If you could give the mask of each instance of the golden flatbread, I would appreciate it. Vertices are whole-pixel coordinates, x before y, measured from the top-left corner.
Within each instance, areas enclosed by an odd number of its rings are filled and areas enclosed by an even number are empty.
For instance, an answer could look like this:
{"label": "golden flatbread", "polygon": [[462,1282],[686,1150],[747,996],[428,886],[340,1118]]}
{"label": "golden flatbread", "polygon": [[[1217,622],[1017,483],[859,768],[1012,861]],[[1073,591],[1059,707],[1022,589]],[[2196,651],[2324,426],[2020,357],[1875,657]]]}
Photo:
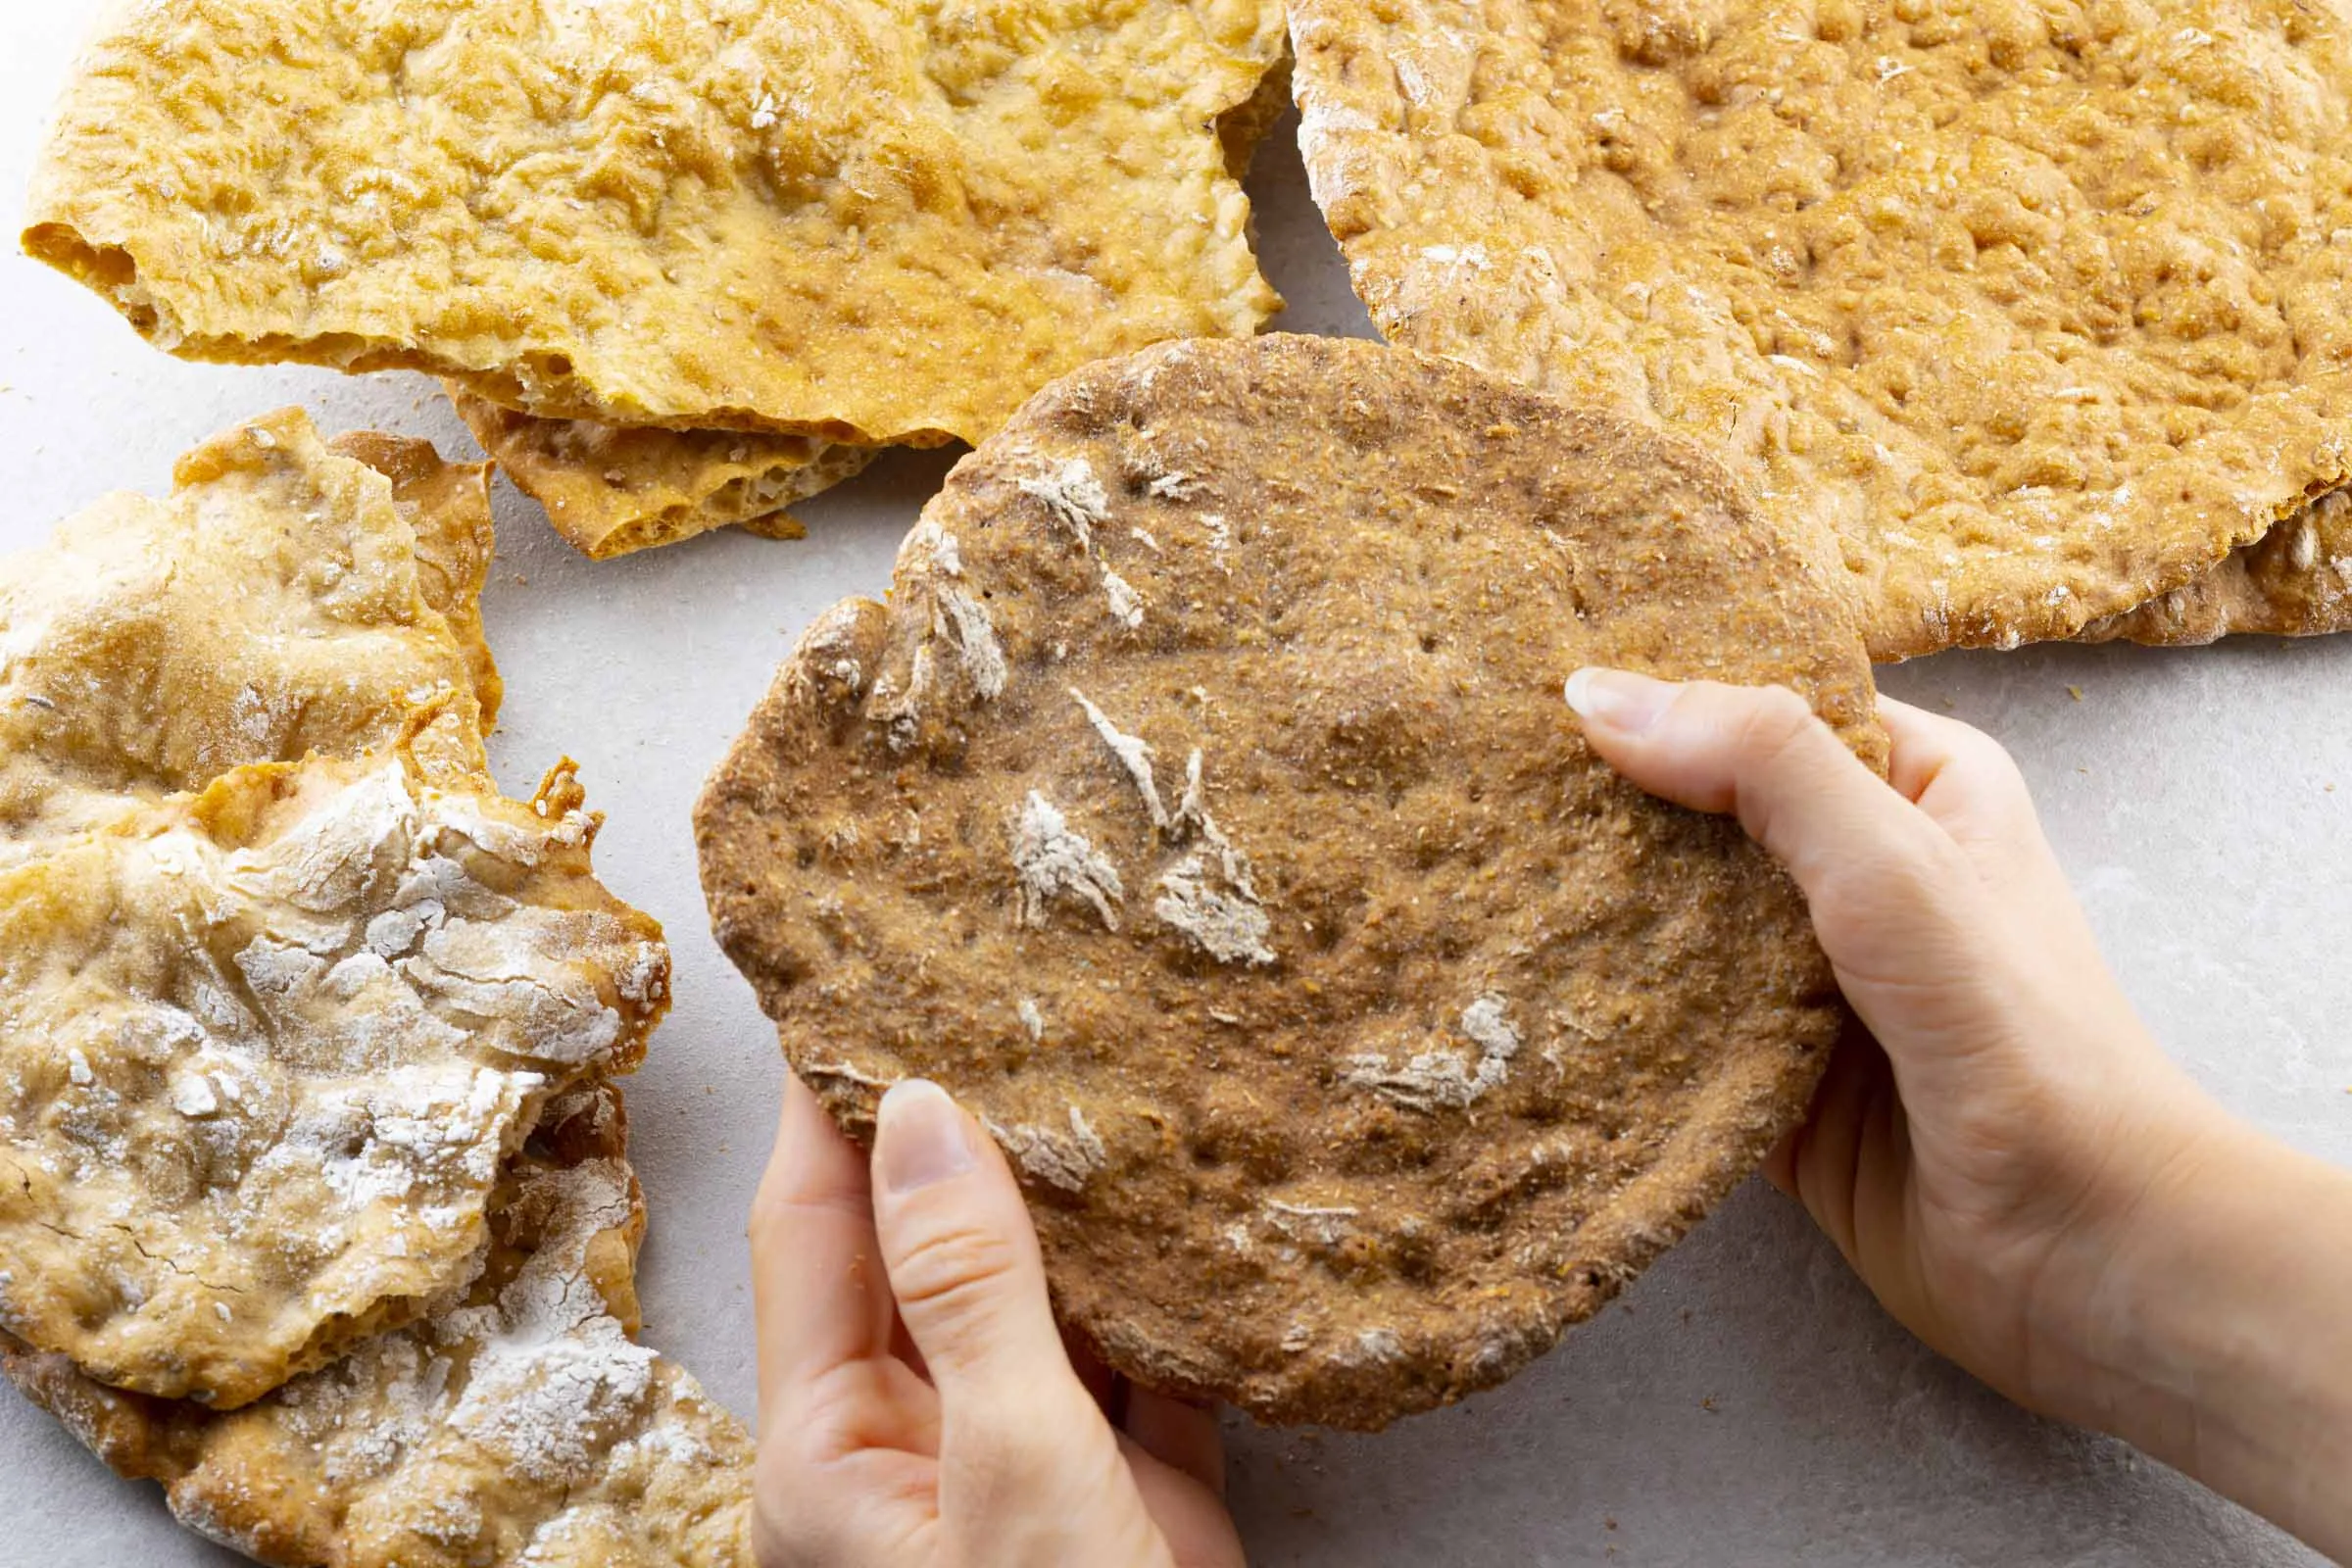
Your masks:
{"label": "golden flatbread", "polygon": [[1734,1186],[1801,1111],[1844,1013],[1793,884],[1729,821],[1670,808],[1629,785],[1590,752],[1560,697],[1584,662],[1794,687],[1874,762],[1886,755],[1859,627],[1845,589],[1690,444],[1426,357],[1339,338],[1276,337],[1159,346],[1066,376],[956,467],[902,549],[887,603],[851,599],[812,623],[697,805],[697,840],[715,934],[759,994],[795,1067],[855,1132],[892,1080],[935,1076],[984,1116],[1026,1182],[1060,1311],[1111,1365],[1150,1385],[1234,1400],[1263,1419],[1369,1427],[1502,1381],[1600,1304]]}
{"label": "golden flatbread", "polygon": [[493,544],[484,467],[441,463],[428,444],[363,432],[326,445],[298,409],[253,420],[201,445],[179,461],[169,500],[118,493],[62,525],[50,545],[0,561],[0,863],[45,836],[98,824],[134,805],[201,786],[240,763],[386,749],[408,731],[414,710],[433,705],[453,719],[431,732],[460,767],[481,768],[480,732],[495,714],[501,688],[480,629],[477,602]]}
{"label": "golden flatbread", "polygon": [[627,1163],[617,1091],[602,1086],[567,1095],[503,1175],[490,1206],[491,1247],[480,1277],[441,1301],[419,1325],[369,1341],[351,1355],[233,1413],[114,1391],[79,1374],[65,1357],[39,1354],[0,1335],[0,1369],[122,1476],[163,1482],[172,1510],[188,1526],[260,1561],[289,1568],[748,1568],[752,1444],[741,1426],[675,1365],[630,1341],[639,1323],[632,1267],[645,1217]]}
{"label": "golden flatbread", "polygon": [[615,424],[781,431],[868,444],[978,439],[1051,377],[1094,358],[1175,336],[1250,333],[1278,305],[1248,245],[1249,203],[1228,170],[1219,118],[1250,102],[1285,47],[1276,0],[1007,0],[957,9],[883,0],[434,0],[361,9],[343,0],[166,0],[120,11],[82,58],[33,184],[25,246],[104,293],[155,343],[193,359],[429,369],[528,414]]}
{"label": "golden flatbread", "polygon": [[1317,197],[1375,319],[1390,336],[1573,398],[1599,401],[1702,441],[1784,514],[1824,523],[1868,601],[1877,657],[2069,636],[2182,585],[2344,481],[2352,394],[2344,372],[2352,266],[2352,59],[2338,12],[2283,0],[2219,0],[2083,9],[1936,0],[1887,9],[1841,0],[1298,0],[1293,7],[1302,147]]}
{"label": "golden flatbread", "polygon": [[776,538],[802,538],[804,529],[784,509],[860,471],[880,449],[831,444],[806,436],[763,432],[677,430],[534,417],[473,396],[453,383],[452,400],[478,442],[523,492],[541,504],[558,533],[592,560],[604,560],[734,524]]}

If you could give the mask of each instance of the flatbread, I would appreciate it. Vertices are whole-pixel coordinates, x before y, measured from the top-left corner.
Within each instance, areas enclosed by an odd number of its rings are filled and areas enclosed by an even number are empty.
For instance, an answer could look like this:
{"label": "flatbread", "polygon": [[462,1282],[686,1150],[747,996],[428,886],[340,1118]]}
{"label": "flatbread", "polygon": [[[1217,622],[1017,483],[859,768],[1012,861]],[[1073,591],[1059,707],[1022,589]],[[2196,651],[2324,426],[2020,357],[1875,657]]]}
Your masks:
{"label": "flatbread", "polygon": [[[475,726],[486,735],[495,726],[504,688],[484,636],[479,602],[495,549],[488,465],[446,463],[429,441],[357,429],[328,439],[328,451],[362,462],[391,479],[394,507],[415,533],[418,589],[428,608],[446,618],[470,673]],[[380,731],[372,727],[319,740],[319,750],[366,750]],[[265,417],[261,424],[271,428],[287,418],[306,419],[299,409]],[[303,525],[311,524],[306,506]]]}
{"label": "flatbread", "polygon": [[2352,57],[2336,11],[2262,0],[2206,0],[2134,8],[1882,7],[1788,0],[1298,0],[1292,8],[1303,150],[1315,194],[1385,334],[1565,396],[1600,402],[1702,441],[1781,514],[1826,525],[1866,599],[1877,657],[2063,637],[2176,589],[2345,480],[2352,211]]}
{"label": "flatbread", "polygon": [[1500,1381],[1594,1309],[1740,1179],[1801,1110],[1843,1013],[1795,889],[1733,823],[1669,808],[1622,781],[1587,748],[1559,694],[1583,662],[1797,687],[1864,757],[1884,760],[1869,666],[1843,587],[1690,446],[1438,361],[1353,341],[1281,337],[1162,346],[1065,377],[956,468],[902,550],[888,602],[849,600],[811,624],[697,806],[697,837],[715,932],[775,1021],[785,1053],[845,1125],[864,1133],[881,1088],[908,1073],[934,1076],[982,1114],[1025,1177],[1061,1312],[1115,1367],[1153,1387],[1231,1399],[1262,1419],[1368,1427]]}
{"label": "flatbread", "polygon": [[767,430],[871,444],[978,439],[1052,376],[1095,358],[1169,337],[1250,333],[1280,304],[1250,254],[1247,199],[1227,170],[1218,119],[1250,99],[1285,48],[1276,0],[1002,0],[980,11],[858,0],[438,0],[360,9],[341,0],[166,0],[119,11],[82,59],[33,182],[25,247],[103,293],[157,344],[191,359],[428,369],[501,404],[543,416],[686,428]]}
{"label": "flatbread", "polygon": [[2237,548],[2222,564],[2189,583],[2122,615],[2091,623],[2079,640],[2093,642],[2124,640],[2157,646],[2203,646],[2228,635],[2252,634],[2298,637],[2352,631],[2352,497],[2339,491],[2321,498],[2251,544]]}
{"label": "flatbread", "polygon": [[451,716],[433,735],[453,748],[452,766],[482,768],[481,731],[495,715],[501,685],[481,633],[477,603],[493,544],[484,466],[443,464],[427,444],[363,432],[326,445],[300,410],[285,410],[236,427],[182,457],[169,500],[117,493],[61,526],[51,545],[0,561],[0,864],[50,835],[92,826],[246,763],[389,748],[423,705]]}
{"label": "flatbread", "polygon": [[502,1178],[490,1214],[495,1239],[481,1275],[414,1328],[371,1341],[348,1357],[232,1414],[119,1392],[81,1377],[68,1360],[0,1340],[0,1369],[122,1475],[164,1483],[172,1511],[189,1526],[263,1562],[294,1568],[467,1568],[489,1563],[566,1568],[748,1568],[752,1446],[747,1433],[677,1366],[629,1341],[639,1325],[632,1268],[645,1215],[627,1163],[617,1093],[607,1086],[566,1096]]}
{"label": "flatbread", "polygon": [[666,1003],[667,957],[657,923],[607,895],[588,868],[595,828],[565,765],[527,804],[502,798],[483,778],[437,773],[405,746],[388,755],[250,765],[88,834],[57,840],[0,875],[0,1328],[117,1386],[233,1408],[415,1314],[479,1264],[485,1204],[502,1159],[529,1130],[546,1097],[587,1077],[630,1070]]}
{"label": "flatbread", "polygon": [[798,539],[806,532],[785,509],[858,472],[879,453],[877,449],[830,444],[806,436],[739,431],[693,431],[608,425],[582,420],[543,419],[493,404],[451,386],[457,410],[483,448],[524,493],[540,503],[560,536],[593,560],[605,560],[736,524],[769,537]]}

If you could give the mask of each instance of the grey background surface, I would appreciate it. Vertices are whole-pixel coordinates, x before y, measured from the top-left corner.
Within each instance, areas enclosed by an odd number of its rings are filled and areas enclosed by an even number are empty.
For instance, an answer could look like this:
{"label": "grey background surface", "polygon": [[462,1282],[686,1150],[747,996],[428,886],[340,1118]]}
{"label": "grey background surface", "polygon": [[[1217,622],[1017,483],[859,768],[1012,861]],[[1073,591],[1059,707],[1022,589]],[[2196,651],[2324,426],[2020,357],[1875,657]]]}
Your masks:
{"label": "grey background surface", "polygon": [[[1880,1312],[1791,1204],[1752,1182],[1614,1307],[1507,1388],[1366,1439],[1235,1429],[1232,1495],[1255,1563],[1274,1565],[2143,1564],[2309,1564],[2318,1560],[2233,1507],[2123,1446],[2027,1418],[1921,1348]],[[502,486],[488,632],[510,688],[493,755],[503,782],[525,793],[546,763],[568,751],[608,820],[598,863],[611,887],[665,921],[675,950],[678,1004],[629,1092],[637,1159],[654,1216],[643,1280],[650,1337],[748,1418],[755,1407],[742,1217],[767,1144],[778,1055],[748,990],[709,940],[687,825],[691,800],[801,626],[840,596],[881,588],[897,543],[951,459],[904,455],[806,509],[809,538],[783,544],[728,533],[597,566],[562,546],[533,507]],[[1885,672],[1888,691],[1984,725],[2015,750],[2113,961],[2165,1046],[2232,1107],[2306,1150],[2352,1163],[2352,640],[2174,652],[2057,648],[1939,658]],[[13,252],[0,259],[0,550],[20,549],[107,489],[166,489],[174,454],[243,416],[299,401],[328,429],[368,425],[421,434],[471,455],[462,428],[423,379],[184,366],[148,349],[96,298]],[[0,1391],[0,1566],[92,1568],[234,1561],[176,1531],[152,1489],[119,1483],[37,1411]],[[0,0],[0,224],[12,238],[39,130],[93,8],[84,0]],[[1307,197],[1286,122],[1253,173],[1267,270],[1291,301],[1287,328],[1369,334]]]}

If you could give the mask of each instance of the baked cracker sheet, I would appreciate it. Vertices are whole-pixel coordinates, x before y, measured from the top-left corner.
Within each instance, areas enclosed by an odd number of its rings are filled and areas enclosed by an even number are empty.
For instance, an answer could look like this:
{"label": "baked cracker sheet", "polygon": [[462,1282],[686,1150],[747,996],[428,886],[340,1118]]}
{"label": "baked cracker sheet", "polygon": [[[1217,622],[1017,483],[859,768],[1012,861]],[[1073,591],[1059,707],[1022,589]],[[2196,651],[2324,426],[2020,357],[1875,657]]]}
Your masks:
{"label": "baked cracker sheet", "polygon": [[500,407],[453,385],[450,390],[461,416],[484,449],[523,492],[541,504],[559,534],[592,560],[605,560],[734,524],[776,538],[801,538],[806,530],[784,509],[862,470],[879,449],[831,444],[806,436],[761,432],[687,430],[609,425],[586,420],[545,419]]}
{"label": "baked cracker sheet", "polygon": [[1052,377],[1090,360],[1168,337],[1250,333],[1279,304],[1250,253],[1248,202],[1230,170],[1219,119],[1252,101],[1286,46],[1275,0],[1004,0],[977,9],[872,0],[436,0],[358,9],[341,0],[163,0],[113,13],[73,78],[28,201],[26,248],[106,295],[151,341],[191,359],[428,369],[523,413],[615,424],[775,431],[870,444],[978,439]]}
{"label": "baked cracker sheet", "polygon": [[1376,321],[1391,338],[1690,434],[1734,465],[1773,508],[1826,529],[1868,607],[1877,658],[2067,636],[2180,588],[2344,482],[2352,391],[2343,372],[2352,226],[2352,60],[2338,14],[2282,0],[2220,0],[2094,12],[1939,0],[1896,10],[1787,0],[1300,0],[1292,7],[1304,154],[1317,198]]}

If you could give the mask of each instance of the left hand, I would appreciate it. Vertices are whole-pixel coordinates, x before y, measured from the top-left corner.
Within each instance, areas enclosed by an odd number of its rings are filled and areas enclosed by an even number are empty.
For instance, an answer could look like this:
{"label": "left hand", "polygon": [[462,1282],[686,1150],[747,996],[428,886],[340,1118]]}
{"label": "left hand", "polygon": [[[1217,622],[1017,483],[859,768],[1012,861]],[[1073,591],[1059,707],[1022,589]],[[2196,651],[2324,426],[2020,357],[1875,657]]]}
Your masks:
{"label": "left hand", "polygon": [[788,1076],[776,1148],[755,1202],[751,1225],[761,1412],[754,1532],[760,1568],[1241,1568],[1244,1553],[1223,1500],[1223,1452],[1213,1414],[1072,1363],[1054,1323],[1037,1239],[1012,1172],[992,1140],[937,1085],[911,1079],[883,1097],[871,1168],[799,1081]]}

